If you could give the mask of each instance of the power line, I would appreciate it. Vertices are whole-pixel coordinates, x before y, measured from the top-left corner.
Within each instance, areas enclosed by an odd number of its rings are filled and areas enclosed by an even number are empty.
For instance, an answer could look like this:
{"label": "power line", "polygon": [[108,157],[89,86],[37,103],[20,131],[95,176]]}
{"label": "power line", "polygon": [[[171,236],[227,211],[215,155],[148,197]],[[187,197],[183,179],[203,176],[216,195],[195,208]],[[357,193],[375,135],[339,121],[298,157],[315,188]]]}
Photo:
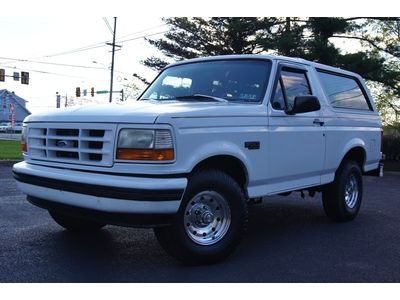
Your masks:
{"label": "power line", "polygon": [[[107,42],[102,42],[93,44],[86,46],[49,55],[42,56],[29,59],[10,58],[6,57],[0,57],[0,59],[4,59],[9,61],[0,63],[2,66],[13,69],[20,69],[13,66],[5,65],[14,62],[18,62],[33,63],[49,65],[80,68],[90,69],[105,70],[109,70],[109,68],[96,67],[80,65],[69,64],[49,62],[37,61],[34,59],[43,58],[47,58],[64,55],[71,54],[78,52],[90,50],[107,46]],[[29,69],[23,68],[27,71],[40,73],[44,74],[61,76],[75,78],[82,78],[87,79],[86,77],[76,76],[58,73],[40,70],[34,69]],[[124,43],[168,32],[167,30],[162,31],[150,34],[143,35],[136,37],[119,41],[116,42],[120,43]],[[166,26],[168,24],[163,24],[155,26],[119,37],[119,39],[125,38],[133,35],[151,30],[160,27]],[[114,70],[118,73],[132,76],[132,74]]]}
{"label": "power line", "polygon": [[[28,62],[41,64],[54,65],[72,67],[84,68],[91,69],[107,70],[109,69],[99,67],[85,66],[80,65],[64,64],[59,63],[43,62],[33,60],[25,59],[10,58],[4,57],[0,57],[0,59],[7,59],[8,61],[0,63],[2,65],[7,64],[11,62],[17,61],[18,62]],[[107,44],[102,45],[94,44],[95,45],[99,45],[97,46],[87,48],[83,47],[75,49],[76,50],[67,51],[53,55],[45,56],[44,57],[52,57],[56,56],[69,54],[77,52],[90,50],[96,48],[108,46]],[[156,35],[168,32],[166,31],[163,31],[155,33],[141,36],[133,38],[120,41],[117,42],[119,43],[123,43],[139,39]],[[129,74],[122,72],[116,71],[116,72],[125,74]]]}
{"label": "power line", "polygon": [[53,54],[49,55],[42,56],[36,58],[47,58],[64,55],[71,54],[78,52],[90,50],[98,48],[105,47],[105,42],[100,44],[101,43],[94,44],[90,46],[83,47],[70,50]]}
{"label": "power line", "polygon": [[[107,46],[106,42],[107,43],[112,42],[108,40],[108,41],[101,42],[77,48],[56,53],[32,58],[32,60],[37,59],[43,58],[47,58],[71,54],[83,51],[87,51],[90,50]],[[117,38],[120,39],[140,33],[144,32],[160,27],[167,26],[167,24],[163,23],[165,24],[162,24],[145,29],[129,34],[121,36],[121,37]],[[147,37],[149,36],[153,36],[159,34],[165,33],[168,31],[161,31],[163,32],[158,32],[153,34],[145,35],[121,41],[116,42],[121,43]],[[15,61],[15,58],[11,61],[4,62],[1,64],[6,64]]]}
{"label": "power line", "polygon": [[122,43],[131,41],[143,38],[152,36],[165,33],[168,32],[167,30],[165,31],[163,31],[151,34],[141,36],[133,38],[120,41],[116,41],[119,43]]}
{"label": "power line", "polygon": [[[31,60],[25,59],[12,58],[4,57],[0,57],[0,59],[6,59],[9,61],[5,62],[1,62],[0,65],[2,65],[5,67],[10,68],[14,68],[16,67],[5,66],[10,62],[14,62],[14,61],[18,62],[33,63],[51,65],[59,66],[72,67],[79,68],[92,69],[103,70],[107,71],[111,68],[97,67],[70,64],[58,63],[44,62]],[[114,70],[114,72],[126,75],[134,76],[130,73],[122,72],[123,71]]]}
{"label": "power line", "polygon": [[[107,42],[108,43],[112,42],[108,40],[103,42],[97,43],[82,47],[69,50],[57,53],[34,58],[34,59],[41,58],[47,58],[64,55],[71,54],[78,52],[90,50],[107,46]],[[169,32],[167,31],[163,31],[161,32],[154,33],[152,34],[144,35],[130,39],[125,40],[121,41],[116,41],[119,43],[135,40],[164,33]],[[160,25],[158,26],[152,27],[148,29],[142,30],[137,32],[122,36],[123,37],[117,38],[119,39],[133,35],[147,31],[153,29],[157,27],[163,26],[165,25]]]}
{"label": "power line", "polygon": [[103,17],[103,20],[108,28],[111,34],[114,35],[114,33],[106,17]]}
{"label": "power line", "polygon": [[142,30],[129,34],[125,35],[119,37],[119,39],[126,38],[126,37],[138,34],[144,32],[157,28],[165,26],[166,26],[168,25],[164,23],[156,26],[155,26]]}
{"label": "power line", "polygon": [[[91,69],[108,70],[107,68],[90,66],[79,65],[69,64],[60,63],[46,62],[32,60],[24,59],[12,58],[4,57],[0,57],[0,59],[6,59],[10,61],[24,62],[31,63],[44,64],[49,65],[62,66],[71,67],[82,68]],[[6,62],[4,63],[0,63],[1,65],[9,63],[10,62]]]}
{"label": "power line", "polygon": [[[75,78],[88,79],[87,77],[77,76],[69,75],[65,74],[57,73],[46,71],[40,70],[28,69],[24,68],[25,71],[40,73],[44,74],[53,75],[68,77]],[[18,68],[17,68],[5,65],[5,67],[15,69],[20,69]]]}

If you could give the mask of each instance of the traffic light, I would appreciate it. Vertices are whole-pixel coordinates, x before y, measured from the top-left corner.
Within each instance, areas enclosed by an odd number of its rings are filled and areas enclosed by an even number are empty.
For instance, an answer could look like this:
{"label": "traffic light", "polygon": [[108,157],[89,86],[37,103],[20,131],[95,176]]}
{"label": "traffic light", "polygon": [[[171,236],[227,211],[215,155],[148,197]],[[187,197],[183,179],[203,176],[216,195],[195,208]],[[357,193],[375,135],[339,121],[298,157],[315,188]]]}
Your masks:
{"label": "traffic light", "polygon": [[13,80],[15,81],[19,81],[20,79],[20,73],[18,72],[13,72]]}
{"label": "traffic light", "polygon": [[76,87],[76,97],[80,97],[81,93],[80,91],[80,87]]}
{"label": "traffic light", "polygon": [[27,84],[28,86],[29,82],[29,72],[21,72],[21,84]]}
{"label": "traffic light", "polygon": [[0,81],[4,82],[5,80],[5,69],[0,69]]}
{"label": "traffic light", "polygon": [[92,87],[91,90],[91,95],[93,98],[94,94],[94,87]]}

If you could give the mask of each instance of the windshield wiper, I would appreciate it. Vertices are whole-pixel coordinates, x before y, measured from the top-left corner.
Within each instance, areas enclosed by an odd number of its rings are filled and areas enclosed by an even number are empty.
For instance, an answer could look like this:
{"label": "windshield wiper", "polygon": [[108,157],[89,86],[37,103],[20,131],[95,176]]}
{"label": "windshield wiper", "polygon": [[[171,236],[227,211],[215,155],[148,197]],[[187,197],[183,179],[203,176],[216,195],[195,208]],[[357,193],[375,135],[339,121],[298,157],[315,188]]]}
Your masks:
{"label": "windshield wiper", "polygon": [[175,99],[178,100],[190,99],[199,100],[211,100],[219,102],[230,102],[227,100],[222,98],[206,95],[198,94],[194,94],[194,95],[176,96]]}

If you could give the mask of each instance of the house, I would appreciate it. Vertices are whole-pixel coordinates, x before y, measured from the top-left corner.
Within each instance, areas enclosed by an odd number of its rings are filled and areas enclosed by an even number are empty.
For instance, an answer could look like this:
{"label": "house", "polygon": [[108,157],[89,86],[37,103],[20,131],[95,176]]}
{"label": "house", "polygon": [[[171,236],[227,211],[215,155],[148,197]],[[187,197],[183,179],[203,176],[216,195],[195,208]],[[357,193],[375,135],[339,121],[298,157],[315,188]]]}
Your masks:
{"label": "house", "polygon": [[12,115],[11,113],[14,108],[15,114],[15,123],[21,123],[24,119],[26,117],[32,113],[26,108],[27,101],[17,95],[13,92],[11,92],[6,89],[2,89],[0,92],[0,123],[6,123],[11,122]]}

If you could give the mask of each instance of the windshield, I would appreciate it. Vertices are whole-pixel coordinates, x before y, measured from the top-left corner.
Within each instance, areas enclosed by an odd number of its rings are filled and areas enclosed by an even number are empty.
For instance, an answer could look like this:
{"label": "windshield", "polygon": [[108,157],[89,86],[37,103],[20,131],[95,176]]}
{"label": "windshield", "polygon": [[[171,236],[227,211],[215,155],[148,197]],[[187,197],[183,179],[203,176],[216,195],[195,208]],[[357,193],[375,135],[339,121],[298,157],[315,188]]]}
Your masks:
{"label": "windshield", "polygon": [[184,64],[175,66],[165,69],[139,99],[144,100],[150,99],[155,100],[203,101],[224,100],[230,101],[258,103],[262,101],[266,88],[269,77],[271,66],[271,62],[262,60],[217,60]]}

